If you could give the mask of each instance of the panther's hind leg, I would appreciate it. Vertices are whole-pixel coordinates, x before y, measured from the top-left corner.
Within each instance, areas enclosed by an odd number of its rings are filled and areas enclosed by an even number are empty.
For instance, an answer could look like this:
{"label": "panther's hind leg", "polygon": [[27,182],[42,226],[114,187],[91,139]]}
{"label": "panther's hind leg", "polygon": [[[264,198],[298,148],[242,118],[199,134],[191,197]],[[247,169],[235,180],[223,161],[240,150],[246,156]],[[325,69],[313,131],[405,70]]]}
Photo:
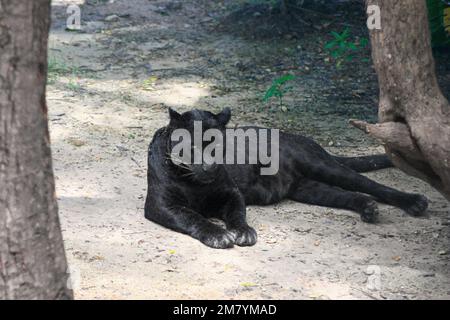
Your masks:
{"label": "panther's hind leg", "polygon": [[426,210],[428,206],[428,201],[424,196],[417,194],[413,194],[402,192],[378,183],[342,165],[335,161],[323,161],[325,162],[317,163],[310,167],[308,174],[315,179],[326,183],[330,185],[337,186],[346,190],[359,192],[369,194],[375,197],[380,201],[400,208],[409,214],[415,216],[423,214]]}
{"label": "panther's hind leg", "polygon": [[355,192],[348,191],[319,182],[311,180],[302,180],[299,185],[290,192],[289,198],[296,201],[316,205],[323,206],[346,209],[358,212],[364,222],[368,222],[372,223],[376,221],[378,214],[378,208],[376,202],[371,198],[365,195]]}
{"label": "panther's hind leg", "polygon": [[349,157],[333,156],[333,158],[341,164],[357,172],[367,172],[393,167],[392,163],[388,156],[384,154],[380,155],[376,155],[353,157]]}

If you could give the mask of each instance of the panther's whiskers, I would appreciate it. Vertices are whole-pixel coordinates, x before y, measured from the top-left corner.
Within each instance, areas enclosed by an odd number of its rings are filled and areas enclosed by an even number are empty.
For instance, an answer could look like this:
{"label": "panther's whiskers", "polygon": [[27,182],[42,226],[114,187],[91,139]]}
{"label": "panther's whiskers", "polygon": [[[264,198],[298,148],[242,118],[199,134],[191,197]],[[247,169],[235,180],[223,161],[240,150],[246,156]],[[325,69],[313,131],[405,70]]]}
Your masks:
{"label": "panther's whiskers", "polygon": [[177,160],[177,159],[170,156],[171,155],[166,154],[165,160],[169,160],[176,166],[189,171],[192,172],[192,169],[186,164],[182,162],[180,161],[182,160]]}

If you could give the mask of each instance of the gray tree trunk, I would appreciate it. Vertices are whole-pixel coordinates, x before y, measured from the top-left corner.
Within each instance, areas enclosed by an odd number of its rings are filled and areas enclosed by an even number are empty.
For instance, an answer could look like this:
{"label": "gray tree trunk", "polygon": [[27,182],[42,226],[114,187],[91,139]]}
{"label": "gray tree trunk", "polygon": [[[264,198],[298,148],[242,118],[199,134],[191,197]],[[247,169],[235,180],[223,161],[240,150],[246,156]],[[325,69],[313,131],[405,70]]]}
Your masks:
{"label": "gray tree trunk", "polygon": [[58,216],[51,157],[45,97],[45,90],[47,62],[47,43],[50,19],[50,0],[0,0],[0,7],[0,299],[72,299],[72,292],[67,286],[67,266]]}
{"label": "gray tree trunk", "polygon": [[426,0],[367,0],[367,5],[379,5],[381,12],[381,30],[370,30],[373,58],[380,85],[379,119],[380,123],[375,125],[353,120],[353,124],[381,141],[385,146],[386,151],[397,167],[409,174],[427,181],[450,200],[450,106],[440,89],[436,78],[434,58],[432,54]]}

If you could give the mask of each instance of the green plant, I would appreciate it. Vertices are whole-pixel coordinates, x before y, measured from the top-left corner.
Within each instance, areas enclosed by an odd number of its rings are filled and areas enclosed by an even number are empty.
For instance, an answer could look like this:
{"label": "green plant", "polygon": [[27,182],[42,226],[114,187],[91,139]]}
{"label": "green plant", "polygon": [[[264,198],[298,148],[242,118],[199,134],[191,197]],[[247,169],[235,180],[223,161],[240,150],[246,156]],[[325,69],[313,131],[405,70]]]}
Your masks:
{"label": "green plant", "polygon": [[278,98],[278,100],[280,108],[284,107],[283,106],[283,98],[286,93],[292,90],[292,87],[288,86],[287,85],[288,82],[296,78],[295,77],[295,76],[291,74],[286,74],[273,80],[272,84],[268,89],[265,94],[263,98],[263,101],[267,103],[272,97]]}
{"label": "green plant", "polygon": [[330,52],[331,57],[336,61],[336,67],[341,67],[344,62],[348,62],[354,60],[354,54],[364,48],[368,45],[368,38],[362,38],[357,41],[352,41],[350,33],[349,28],[346,28],[343,32],[339,33],[334,31],[330,32],[334,39],[326,43],[325,44],[325,49]]}

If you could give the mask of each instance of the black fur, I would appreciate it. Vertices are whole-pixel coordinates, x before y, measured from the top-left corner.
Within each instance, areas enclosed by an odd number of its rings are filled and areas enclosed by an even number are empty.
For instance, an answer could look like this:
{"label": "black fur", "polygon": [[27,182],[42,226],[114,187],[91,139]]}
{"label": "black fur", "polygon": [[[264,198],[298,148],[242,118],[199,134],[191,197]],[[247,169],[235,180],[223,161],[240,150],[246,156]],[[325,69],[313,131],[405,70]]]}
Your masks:
{"label": "black fur", "polygon": [[[260,165],[178,165],[171,161],[170,154],[172,146],[171,133],[175,128],[185,128],[192,131],[193,120],[202,121],[204,130],[211,128],[224,129],[230,118],[230,109],[226,109],[217,115],[205,111],[195,110],[180,114],[170,109],[170,124],[156,132],[148,149],[148,191],[145,206],[145,217],[150,220],[176,231],[188,234],[208,246],[215,248],[228,248],[234,245],[245,246],[255,245],[258,234],[246,223],[246,205],[266,205],[288,199],[311,204],[352,210],[358,212],[364,222],[376,222],[378,209],[374,199],[400,208],[412,215],[420,215],[425,211],[428,205],[427,199],[421,195],[401,192],[375,182],[357,173],[391,167],[391,163],[385,155],[346,158],[331,155],[311,139],[302,136],[280,132],[279,172],[272,176],[260,176]],[[208,218],[220,218],[226,223],[226,229],[211,222]],[[262,128],[252,127],[258,130]]]}

